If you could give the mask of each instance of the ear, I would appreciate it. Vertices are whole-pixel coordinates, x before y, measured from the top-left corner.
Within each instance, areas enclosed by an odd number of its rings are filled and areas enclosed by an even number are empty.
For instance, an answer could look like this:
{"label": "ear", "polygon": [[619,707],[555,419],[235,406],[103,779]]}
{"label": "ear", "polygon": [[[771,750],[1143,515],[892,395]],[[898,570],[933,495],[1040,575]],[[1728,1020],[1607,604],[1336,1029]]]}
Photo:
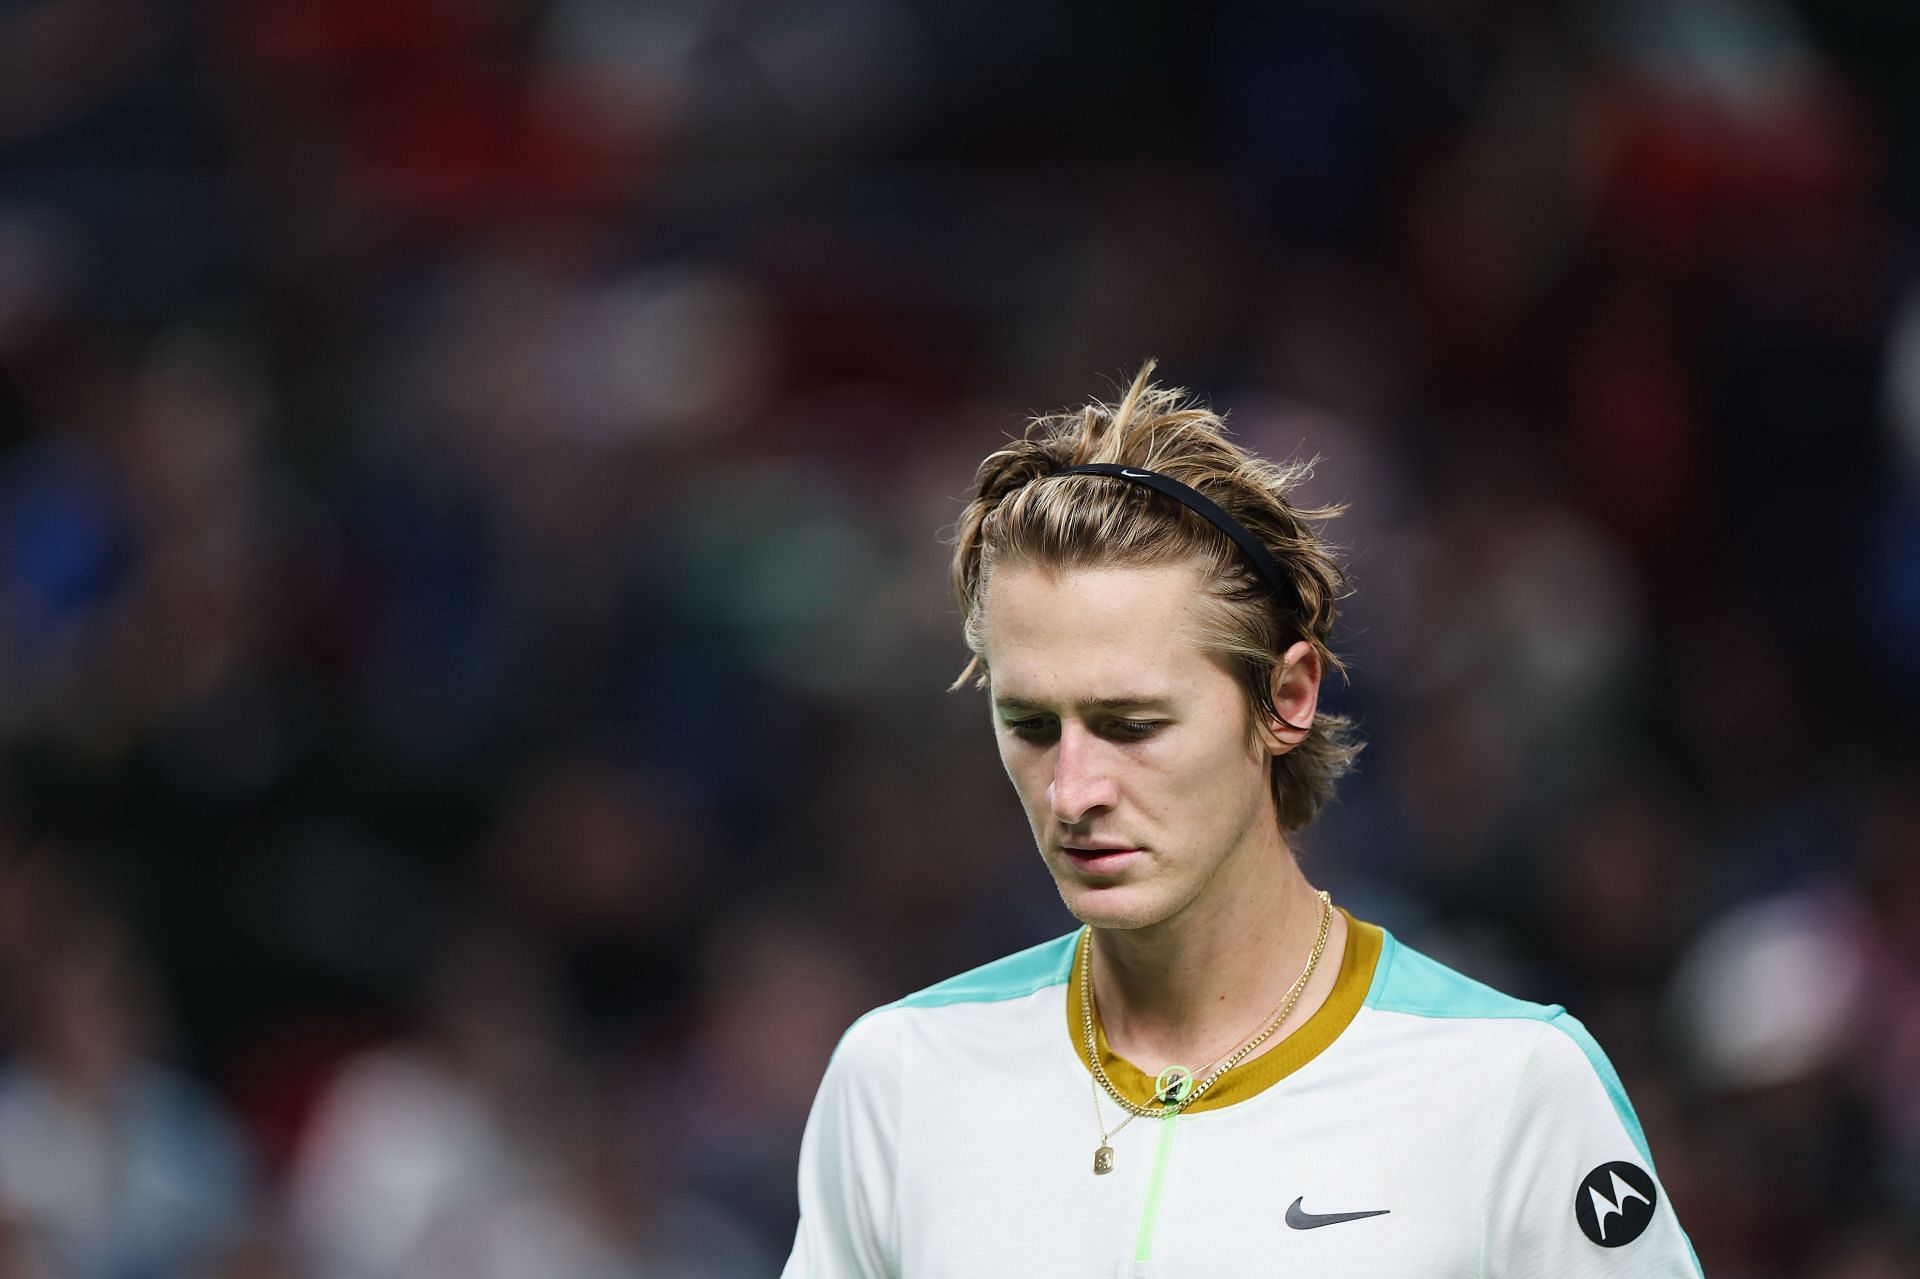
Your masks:
{"label": "ear", "polygon": [[1307,739],[1316,711],[1322,676],[1322,665],[1317,651],[1308,641],[1297,641],[1287,649],[1273,671],[1270,691],[1273,705],[1278,717],[1262,725],[1262,738],[1270,754],[1283,754],[1295,748]]}

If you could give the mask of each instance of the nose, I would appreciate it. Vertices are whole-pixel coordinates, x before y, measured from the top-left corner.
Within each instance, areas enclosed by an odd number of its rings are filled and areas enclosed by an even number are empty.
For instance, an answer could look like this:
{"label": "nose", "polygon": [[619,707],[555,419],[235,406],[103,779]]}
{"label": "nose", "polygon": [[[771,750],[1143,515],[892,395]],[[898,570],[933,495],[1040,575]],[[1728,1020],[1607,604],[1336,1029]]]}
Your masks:
{"label": "nose", "polygon": [[1100,810],[1113,807],[1117,801],[1117,787],[1105,761],[1101,742],[1080,725],[1066,721],[1061,727],[1055,754],[1054,779],[1047,792],[1050,808],[1057,820],[1068,826],[1077,825]]}

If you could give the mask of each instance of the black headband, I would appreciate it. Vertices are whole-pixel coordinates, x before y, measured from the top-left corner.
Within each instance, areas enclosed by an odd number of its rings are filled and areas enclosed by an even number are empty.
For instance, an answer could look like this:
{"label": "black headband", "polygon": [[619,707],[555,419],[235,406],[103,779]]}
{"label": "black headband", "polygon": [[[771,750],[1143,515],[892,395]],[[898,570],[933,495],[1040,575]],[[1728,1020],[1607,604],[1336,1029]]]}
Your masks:
{"label": "black headband", "polygon": [[1157,472],[1105,463],[1092,463],[1065,467],[1050,473],[1054,475],[1090,474],[1115,477],[1137,483],[1178,501],[1210,522],[1238,545],[1281,599],[1292,600],[1297,594],[1275,559],[1264,545],[1221,507],[1191,487]]}

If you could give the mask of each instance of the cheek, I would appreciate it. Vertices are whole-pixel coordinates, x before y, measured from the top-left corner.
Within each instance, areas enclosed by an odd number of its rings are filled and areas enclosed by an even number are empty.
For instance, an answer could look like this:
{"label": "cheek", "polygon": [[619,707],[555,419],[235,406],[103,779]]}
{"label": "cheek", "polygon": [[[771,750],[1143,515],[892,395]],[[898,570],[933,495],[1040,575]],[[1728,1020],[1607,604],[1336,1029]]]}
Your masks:
{"label": "cheek", "polygon": [[1002,739],[999,751],[1004,770],[1024,805],[1030,809],[1045,802],[1044,793],[1050,779],[1046,758],[1043,753],[1019,748],[1019,744]]}
{"label": "cheek", "polygon": [[1223,735],[1205,752],[1194,759],[1189,778],[1189,793],[1208,796],[1208,807],[1224,816],[1236,798],[1245,795],[1257,798],[1266,786],[1268,759],[1265,753],[1245,737]]}

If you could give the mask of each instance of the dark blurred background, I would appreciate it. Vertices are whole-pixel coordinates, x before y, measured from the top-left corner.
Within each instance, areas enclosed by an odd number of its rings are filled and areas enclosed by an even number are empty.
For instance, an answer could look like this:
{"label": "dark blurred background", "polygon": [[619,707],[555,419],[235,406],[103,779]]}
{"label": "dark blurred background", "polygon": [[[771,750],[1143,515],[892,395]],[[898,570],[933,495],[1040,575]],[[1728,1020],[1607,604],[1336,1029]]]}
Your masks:
{"label": "dark blurred background", "polygon": [[1150,354],[1272,457],[1321,456],[1310,498],[1349,502],[1351,686],[1331,692],[1373,741],[1341,801],[1300,842],[1311,875],[1357,913],[1510,992],[1569,1005],[1619,1065],[1707,1274],[1720,1278],[1920,1276],[1920,77],[1920,8],[1893,0],[1351,0],[1282,4],[992,6],[909,0],[0,0],[0,1275],[8,1279],[746,1279],[777,1274],[793,1232],[797,1140],[838,1033],[863,1009],[1071,926],[1032,850],[976,694],[943,692],[964,661],[941,545],[977,460],[1028,415],[1112,394]]}

